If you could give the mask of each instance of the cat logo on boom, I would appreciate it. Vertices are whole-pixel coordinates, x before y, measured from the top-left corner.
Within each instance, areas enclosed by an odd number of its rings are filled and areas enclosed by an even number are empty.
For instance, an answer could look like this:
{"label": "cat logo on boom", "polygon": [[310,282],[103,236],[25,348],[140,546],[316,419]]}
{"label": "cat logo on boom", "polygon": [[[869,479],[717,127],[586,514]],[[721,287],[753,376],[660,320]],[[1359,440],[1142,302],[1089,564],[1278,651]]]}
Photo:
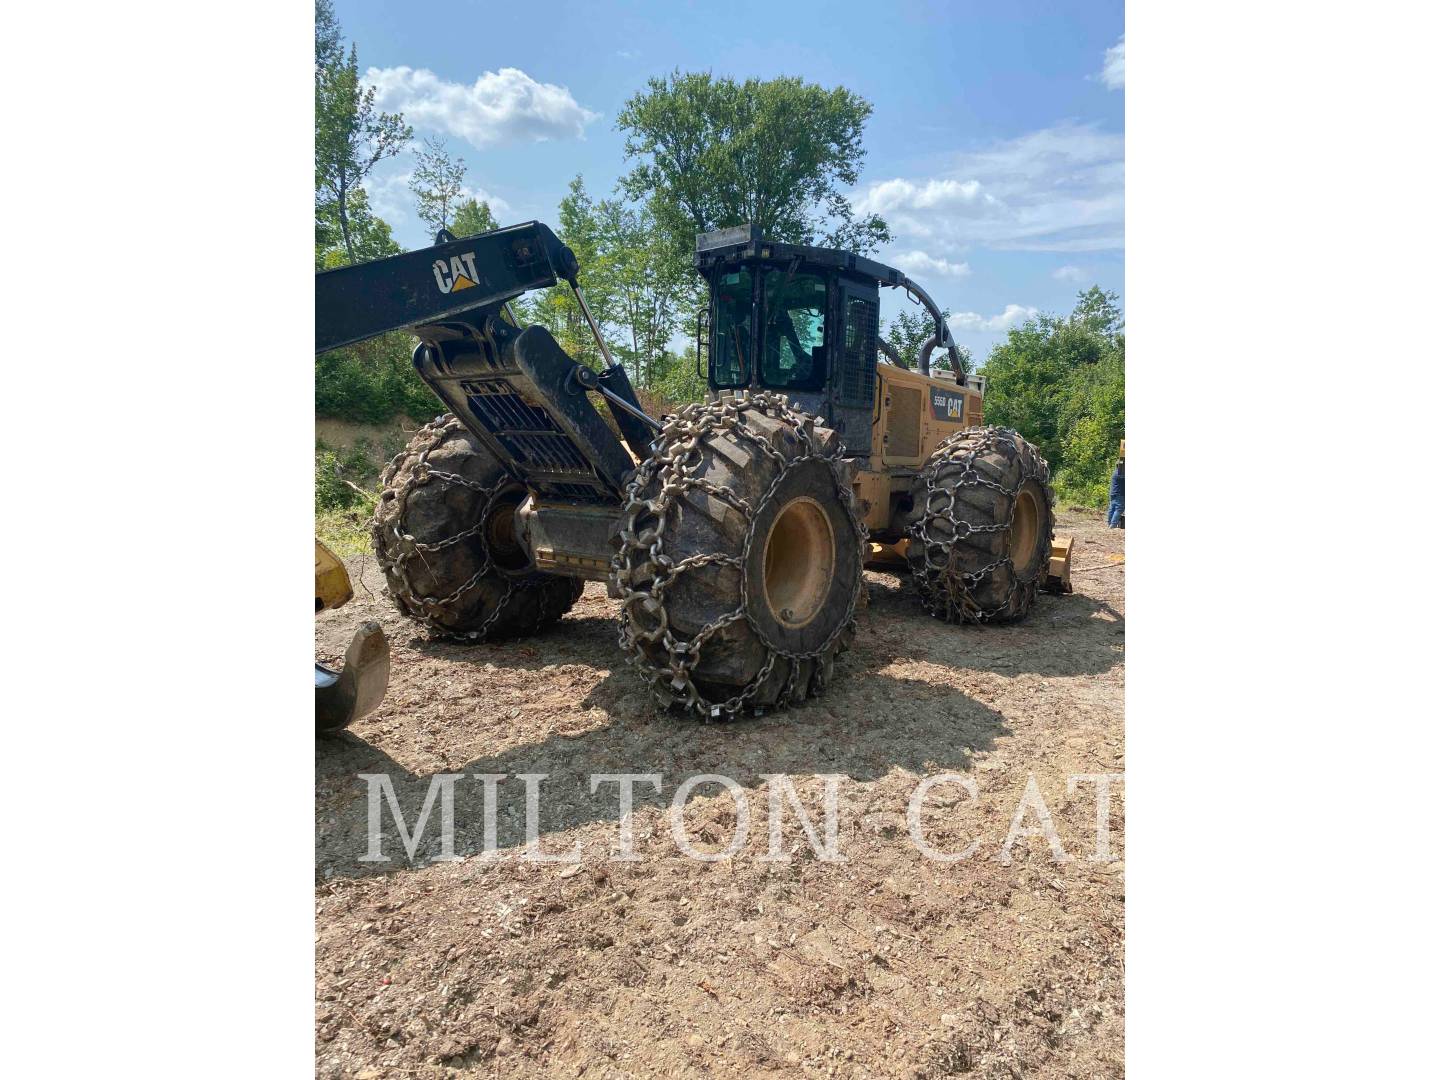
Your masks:
{"label": "cat logo on boom", "polygon": [[445,294],[476,286],[480,280],[476,269],[474,252],[466,252],[446,259],[437,259],[433,265],[433,271],[440,293]]}

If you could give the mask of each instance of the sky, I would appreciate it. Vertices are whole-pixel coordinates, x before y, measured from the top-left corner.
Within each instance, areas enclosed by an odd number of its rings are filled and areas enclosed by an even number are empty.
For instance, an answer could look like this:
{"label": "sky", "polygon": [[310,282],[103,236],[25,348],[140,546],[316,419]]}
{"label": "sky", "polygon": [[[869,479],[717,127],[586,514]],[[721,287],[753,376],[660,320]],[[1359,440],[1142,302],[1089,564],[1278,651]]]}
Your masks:
{"label": "sky", "polygon": [[[867,153],[852,203],[887,219],[894,239],[874,256],[905,271],[951,312],[954,337],[982,361],[1007,330],[1036,311],[1069,313],[1077,293],[1095,283],[1124,297],[1124,4],[1107,0],[1011,3],[925,2],[886,5],[838,0],[671,2],[469,2],[397,4],[390,0],[335,0],[336,14],[382,107],[403,112],[418,140],[443,135],[452,155],[465,159],[469,192],[489,201],[502,224],[538,219],[553,225],[569,181],[579,172],[594,197],[608,196],[629,165],[613,118],[650,77],[700,69],[735,78],[797,76],[826,87],[844,85],[874,105],[863,139]],[[378,166],[368,185],[372,205],[407,249],[430,243],[406,183],[414,158],[406,153]],[[910,302],[893,290],[882,290],[882,319],[887,321]]]}

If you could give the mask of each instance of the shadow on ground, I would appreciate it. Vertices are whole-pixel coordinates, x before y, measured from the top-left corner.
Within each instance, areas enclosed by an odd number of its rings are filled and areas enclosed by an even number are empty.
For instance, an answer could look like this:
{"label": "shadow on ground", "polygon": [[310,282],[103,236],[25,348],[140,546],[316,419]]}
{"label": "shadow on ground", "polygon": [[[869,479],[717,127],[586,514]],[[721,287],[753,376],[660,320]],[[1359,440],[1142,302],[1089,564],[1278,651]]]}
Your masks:
{"label": "shadow on ground", "polygon": [[[898,660],[928,661],[952,668],[1015,675],[1029,673],[1051,677],[1101,674],[1123,660],[1124,617],[1105,601],[1077,593],[1061,596],[1041,594],[1027,619],[1011,625],[962,625],[945,623],[926,614],[909,579],[867,574],[868,605],[858,616],[859,631],[853,652],[877,654],[864,666],[872,671]],[[413,632],[404,643],[418,654],[463,664],[490,663],[503,668],[538,670],[561,663],[597,663],[613,669],[614,675],[633,679],[620,662],[616,621],[609,615],[571,613],[540,633],[524,639],[469,645],[428,638],[423,632]],[[858,676],[852,655],[850,677]]]}
{"label": "shadow on ground", "polygon": [[[875,780],[898,768],[915,774],[968,770],[974,752],[992,749],[995,738],[1009,733],[1000,714],[954,689],[929,682],[855,671],[853,661],[845,677],[869,682],[780,713],[728,723],[707,723],[662,712],[633,693],[637,677],[624,668],[612,672],[579,706],[606,708],[611,723],[573,735],[556,734],[445,770],[452,773],[504,775],[497,790],[496,842],[501,851],[525,844],[524,785],[516,774],[547,773],[541,792],[540,836],[619,818],[617,787],[610,782],[591,795],[590,778],[594,774],[659,773],[664,778],[661,792],[636,784],[635,809],[669,807],[677,784],[692,775],[722,774],[752,793],[765,786],[764,774],[783,773],[798,777],[832,773],[860,781]],[[431,788],[431,774],[417,775],[377,747],[347,732],[317,743],[317,788],[330,794],[317,846],[317,870],[326,877],[362,877],[410,868],[388,808],[382,815],[388,863],[362,862],[368,830],[367,786],[361,774],[387,774],[410,827]],[[455,786],[456,854],[469,855],[484,850],[483,789],[479,781],[463,780]],[[416,866],[431,860],[439,851],[433,823],[416,856]],[[719,788],[701,787],[693,795],[710,796]],[[751,797],[752,808],[759,813],[764,795]]]}
{"label": "shadow on ground", "polygon": [[[855,647],[838,663],[836,682],[824,696],[799,708],[731,723],[711,724],[660,712],[617,648],[612,604],[594,596],[545,632],[522,640],[469,646],[428,639],[423,635],[395,636],[397,651],[454,670],[481,697],[492,665],[513,688],[517,671],[541,687],[558,667],[582,667],[575,701],[554,709],[556,720],[578,720],[582,726],[528,722],[527,741],[437,772],[506,775],[498,787],[497,845],[508,850],[525,844],[524,786],[516,774],[544,773],[539,834],[545,835],[620,818],[615,783],[591,793],[590,776],[609,773],[660,773],[665,779],[658,795],[645,783],[635,786],[635,808],[668,807],[677,784],[687,776],[714,773],[730,777],[751,793],[764,787],[769,772],[805,776],[834,773],[861,781],[875,780],[898,768],[916,774],[968,770],[974,753],[991,750],[997,737],[1009,734],[1003,716],[952,684],[986,678],[1094,676],[1108,671],[1123,659],[1124,619],[1108,602],[1080,594],[1041,597],[1025,622],[1006,626],[947,626],[924,613],[908,579],[867,574],[868,605],[859,615]],[[432,772],[415,773],[372,743],[346,732],[317,743],[317,870],[323,877],[362,877],[409,869],[388,809],[383,815],[387,863],[359,862],[366,849],[368,808],[363,774],[387,774],[410,826],[431,788]],[[483,850],[483,788],[479,781],[465,779],[455,785],[456,853],[467,856]],[[414,860],[419,866],[439,853],[433,823]],[[932,665],[956,672],[955,680],[936,679]],[[712,795],[719,789],[709,785],[695,794]]]}

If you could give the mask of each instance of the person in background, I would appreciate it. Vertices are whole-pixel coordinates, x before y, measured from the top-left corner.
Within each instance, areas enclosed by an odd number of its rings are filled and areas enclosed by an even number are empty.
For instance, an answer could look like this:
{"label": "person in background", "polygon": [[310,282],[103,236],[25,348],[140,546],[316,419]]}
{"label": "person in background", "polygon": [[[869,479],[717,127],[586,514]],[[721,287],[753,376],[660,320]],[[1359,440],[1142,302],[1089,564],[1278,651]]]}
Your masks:
{"label": "person in background", "polygon": [[1108,522],[1110,528],[1124,528],[1125,500],[1125,471],[1124,440],[1120,446],[1120,456],[1110,480]]}

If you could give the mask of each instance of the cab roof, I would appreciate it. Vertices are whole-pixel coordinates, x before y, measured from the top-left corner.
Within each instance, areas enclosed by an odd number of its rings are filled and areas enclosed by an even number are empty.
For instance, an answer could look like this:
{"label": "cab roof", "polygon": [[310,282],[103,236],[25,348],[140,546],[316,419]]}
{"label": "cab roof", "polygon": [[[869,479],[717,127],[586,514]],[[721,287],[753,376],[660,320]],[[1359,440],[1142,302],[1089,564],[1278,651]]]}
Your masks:
{"label": "cab roof", "polygon": [[763,239],[758,226],[747,224],[710,232],[697,234],[694,267],[703,273],[716,267],[756,261],[788,264],[798,258],[805,263],[837,270],[890,287],[916,288],[900,270],[851,252],[837,249],[785,243]]}

